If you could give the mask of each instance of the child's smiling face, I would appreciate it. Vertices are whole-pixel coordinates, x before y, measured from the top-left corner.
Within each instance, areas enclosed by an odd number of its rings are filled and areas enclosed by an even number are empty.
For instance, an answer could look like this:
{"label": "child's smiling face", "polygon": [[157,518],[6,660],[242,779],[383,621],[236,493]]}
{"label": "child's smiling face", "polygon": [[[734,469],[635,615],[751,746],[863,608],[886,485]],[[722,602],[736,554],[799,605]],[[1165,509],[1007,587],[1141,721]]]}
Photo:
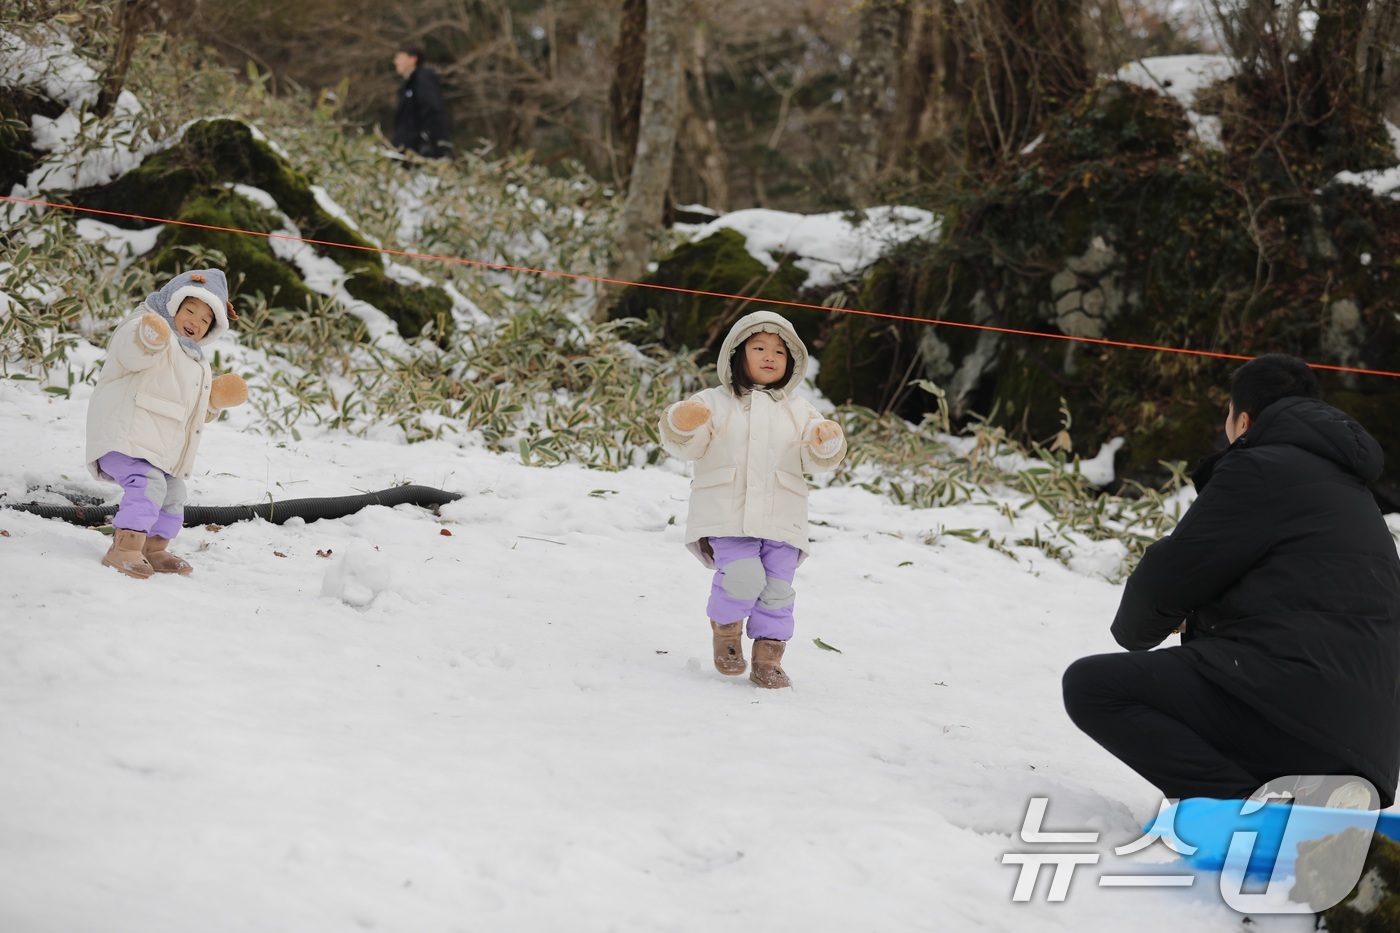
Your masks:
{"label": "child's smiling face", "polygon": [[197,342],[209,332],[214,319],[213,312],[205,302],[195,297],[185,297],[174,316],[175,331]]}
{"label": "child's smiling face", "polygon": [[744,344],[744,362],[749,379],[755,386],[769,386],[781,381],[785,375],[788,359],[788,353],[786,345],[778,335],[766,332],[760,332],[749,338]]}

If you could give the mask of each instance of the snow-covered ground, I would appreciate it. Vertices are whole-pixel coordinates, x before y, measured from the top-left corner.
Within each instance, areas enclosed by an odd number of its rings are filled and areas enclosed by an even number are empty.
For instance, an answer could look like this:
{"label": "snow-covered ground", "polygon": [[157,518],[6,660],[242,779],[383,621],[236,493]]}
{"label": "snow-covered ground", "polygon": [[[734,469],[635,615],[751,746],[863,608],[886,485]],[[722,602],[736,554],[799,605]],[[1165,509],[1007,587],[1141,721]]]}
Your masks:
{"label": "snow-covered ground", "polygon": [[[798,574],[798,631],[785,661],[796,687],[772,693],[713,671],[704,606],[710,576],[681,546],[688,484],[681,463],[621,473],[526,468],[464,439],[405,445],[308,430],[300,442],[250,433],[240,411],[208,430],[190,500],[210,505],[353,493],[411,480],[464,494],[437,517],[416,507],[371,507],[346,520],[186,529],[174,548],[195,563],[193,576],[133,581],[98,565],[109,539],[97,531],[0,509],[0,915],[0,929],[16,933],[296,930],[520,931],[925,930],[1236,931],[1242,923],[1206,874],[1189,889],[1099,888],[1098,875],[1185,869],[1161,844],[1121,859],[1111,849],[1137,840],[1160,803],[1153,789],[1075,730],[1059,703],[1059,673],[1077,656],[1116,649],[1106,632],[1120,588],[1022,550],[1019,562],[950,534],[924,543],[937,528],[1006,528],[988,507],[911,511],[852,487],[813,492],[814,553]],[[81,465],[86,400],[42,394],[34,384],[0,380],[0,429],[12,453],[0,466],[0,493],[14,503],[38,486],[112,497]],[[1049,867],[1028,903],[1012,903],[1019,870],[1004,854],[1069,850],[1100,854],[1098,865],[1078,867],[1066,901],[1048,902]],[[1016,837],[1032,797],[1050,798],[1043,830],[1100,833],[1093,846],[1029,846]],[[1252,930],[1303,931],[1310,919],[1258,916]]]}

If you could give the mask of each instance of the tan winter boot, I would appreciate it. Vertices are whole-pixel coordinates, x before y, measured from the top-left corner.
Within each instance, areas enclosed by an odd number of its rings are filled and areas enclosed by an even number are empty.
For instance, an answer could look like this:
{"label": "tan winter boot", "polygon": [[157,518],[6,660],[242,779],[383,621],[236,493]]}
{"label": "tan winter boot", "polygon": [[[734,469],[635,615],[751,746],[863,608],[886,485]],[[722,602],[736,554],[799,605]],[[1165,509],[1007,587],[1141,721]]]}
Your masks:
{"label": "tan winter boot", "polygon": [[753,661],[749,679],[758,686],[773,689],[791,687],[791,681],[780,665],[785,647],[785,642],[769,639],[758,639],[753,643]]}
{"label": "tan winter boot", "polygon": [[172,573],[184,575],[192,573],[192,566],[186,561],[168,551],[169,539],[154,537],[147,537],[143,550],[143,554],[156,573]]}
{"label": "tan winter boot", "polygon": [[154,571],[142,552],[147,537],[144,533],[123,529],[114,529],[112,545],[102,560],[102,564],[116,569],[127,576],[139,579],[149,578]]}
{"label": "tan winter boot", "polygon": [[742,674],[747,669],[742,647],[742,621],[722,625],[711,620],[713,634],[714,662],[717,669],[720,673],[730,676]]}

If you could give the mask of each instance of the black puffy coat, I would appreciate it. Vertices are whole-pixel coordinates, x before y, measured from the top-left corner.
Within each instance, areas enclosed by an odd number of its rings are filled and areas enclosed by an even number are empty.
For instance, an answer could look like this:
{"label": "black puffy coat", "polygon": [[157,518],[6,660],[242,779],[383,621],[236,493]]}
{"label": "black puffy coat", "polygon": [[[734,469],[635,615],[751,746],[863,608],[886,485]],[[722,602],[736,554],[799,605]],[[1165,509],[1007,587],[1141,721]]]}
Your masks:
{"label": "black puffy coat", "polygon": [[437,76],[430,68],[419,66],[403,81],[398,91],[392,143],[396,148],[410,150],[431,158],[445,157],[451,155],[450,126],[446,106]]}
{"label": "black puffy coat", "polygon": [[1199,495],[1172,534],[1149,547],[1128,582],[1111,631],[1121,646],[1135,651],[1155,647],[1184,620],[1188,623],[1179,652],[1202,674],[1302,740],[1338,756],[1375,784],[1387,807],[1393,802],[1400,765],[1400,564],[1396,544],[1366,486],[1380,475],[1384,456],[1379,445],[1353,418],[1318,400],[1291,397],[1267,407],[1230,448],[1205,460],[1194,476]]}

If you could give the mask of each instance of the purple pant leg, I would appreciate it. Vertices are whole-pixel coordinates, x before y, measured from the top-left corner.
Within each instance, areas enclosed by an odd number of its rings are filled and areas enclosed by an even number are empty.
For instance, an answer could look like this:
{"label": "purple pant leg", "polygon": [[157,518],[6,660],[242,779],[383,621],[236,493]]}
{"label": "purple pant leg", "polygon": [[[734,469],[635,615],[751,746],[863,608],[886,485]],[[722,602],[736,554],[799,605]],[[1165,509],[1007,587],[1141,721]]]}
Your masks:
{"label": "purple pant leg", "polygon": [[98,462],[100,469],[115,480],[123,489],[123,496],[112,522],[114,528],[137,531],[165,538],[174,538],[182,524],[185,487],[182,481],[168,475],[145,460],[114,452],[102,456]]}
{"label": "purple pant leg", "polygon": [[794,615],[795,591],[791,586],[801,554],[799,549],[786,543],[763,539],[760,556],[765,571],[766,579],[747,624],[747,633],[751,639],[767,638],[786,642],[792,638],[795,626]]}
{"label": "purple pant leg", "polygon": [[748,618],[748,633],[751,638],[767,638],[785,641],[792,637],[794,627],[793,614],[794,593],[791,584],[800,554],[799,549],[783,543],[764,539],[742,537],[710,537],[709,542],[714,553],[716,572],[712,585],[708,608],[710,618],[722,625]]}
{"label": "purple pant leg", "polygon": [[159,515],[148,534],[152,536],[172,540],[179,534],[183,526],[184,506],[186,499],[186,484],[176,476],[167,474],[165,478],[166,482],[166,492]]}
{"label": "purple pant leg", "polygon": [[[163,506],[156,520],[148,534],[153,537],[173,540],[179,533],[183,525],[183,504],[172,511],[168,503]],[[173,476],[170,482],[178,482]]]}
{"label": "purple pant leg", "polygon": [[726,579],[726,569],[737,562],[743,563],[760,560],[760,539],[743,537],[708,537],[716,567],[707,609],[710,619],[721,624],[727,624],[746,619],[755,605],[759,589],[751,584],[746,587],[735,586],[737,579]]}

